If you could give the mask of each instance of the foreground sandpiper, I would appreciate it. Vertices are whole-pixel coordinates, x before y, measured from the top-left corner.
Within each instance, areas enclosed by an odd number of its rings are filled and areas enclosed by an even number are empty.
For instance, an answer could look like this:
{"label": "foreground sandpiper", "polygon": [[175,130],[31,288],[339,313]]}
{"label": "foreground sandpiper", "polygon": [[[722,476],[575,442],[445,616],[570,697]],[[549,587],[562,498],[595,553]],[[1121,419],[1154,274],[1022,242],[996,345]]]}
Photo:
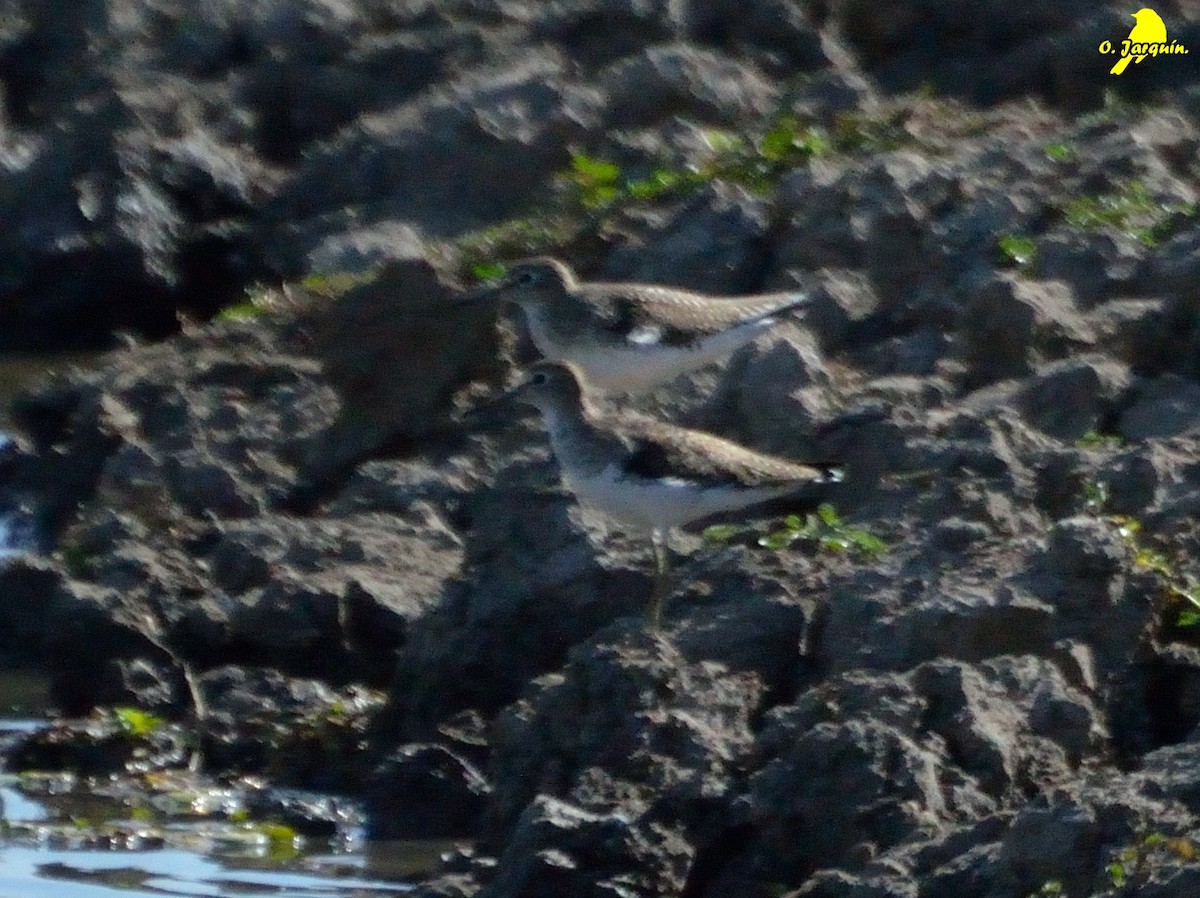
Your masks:
{"label": "foreground sandpiper", "polygon": [[668,425],[639,416],[600,415],[586,399],[584,377],[575,365],[544,360],[531,367],[525,379],[505,396],[541,410],[566,487],[583,503],[603,513],[632,530],[650,534],[656,563],[656,580],[651,606],[651,620],[657,628],[669,582],[667,531],[722,512],[737,510],[797,493],[814,485],[841,481],[843,472],[834,466],[796,463],[761,454],[709,433]]}
{"label": "foreground sandpiper", "polygon": [[548,359],[573,363],[583,372],[590,387],[605,393],[638,393],[647,391],[684,373],[721,360],[777,323],[776,314],[806,304],[808,295],[799,291],[734,297],[709,295],[641,283],[581,283],[567,265],[547,256],[515,263],[500,283],[477,291],[473,296],[499,298],[521,306],[538,350]]}

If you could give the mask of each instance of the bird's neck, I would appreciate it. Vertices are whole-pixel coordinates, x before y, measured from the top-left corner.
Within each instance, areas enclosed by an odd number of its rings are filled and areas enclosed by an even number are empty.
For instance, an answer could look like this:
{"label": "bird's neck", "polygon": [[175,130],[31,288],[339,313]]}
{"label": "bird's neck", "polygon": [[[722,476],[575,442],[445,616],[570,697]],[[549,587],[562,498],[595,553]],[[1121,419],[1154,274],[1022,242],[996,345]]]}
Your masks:
{"label": "bird's neck", "polygon": [[546,345],[568,342],[586,326],[586,310],[578,303],[572,301],[565,291],[562,295],[549,298],[542,298],[522,305],[535,340],[544,353]]}
{"label": "bird's neck", "polygon": [[615,438],[600,428],[595,421],[595,412],[580,398],[564,399],[545,406],[542,411],[553,449],[560,465],[567,474],[584,475],[597,473],[611,462]]}

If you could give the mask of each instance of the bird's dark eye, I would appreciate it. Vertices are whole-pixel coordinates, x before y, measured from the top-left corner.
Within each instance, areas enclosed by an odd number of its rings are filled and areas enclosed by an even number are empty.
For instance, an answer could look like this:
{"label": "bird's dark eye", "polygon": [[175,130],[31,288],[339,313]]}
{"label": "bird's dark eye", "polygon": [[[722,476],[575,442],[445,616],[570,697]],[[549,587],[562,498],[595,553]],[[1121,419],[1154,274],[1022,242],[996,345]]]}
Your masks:
{"label": "bird's dark eye", "polygon": [[535,385],[545,385],[548,381],[548,375],[544,372],[537,372],[531,376],[530,382]]}
{"label": "bird's dark eye", "polygon": [[532,270],[523,270],[516,277],[516,283],[520,285],[531,285],[537,282],[538,276],[536,272]]}

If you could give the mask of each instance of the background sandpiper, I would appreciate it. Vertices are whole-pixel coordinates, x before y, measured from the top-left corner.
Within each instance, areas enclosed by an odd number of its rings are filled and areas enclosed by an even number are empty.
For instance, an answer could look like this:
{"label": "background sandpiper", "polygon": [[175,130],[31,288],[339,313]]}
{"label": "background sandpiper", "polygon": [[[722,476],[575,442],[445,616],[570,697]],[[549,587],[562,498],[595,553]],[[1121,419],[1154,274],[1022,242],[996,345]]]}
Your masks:
{"label": "background sandpiper", "polygon": [[666,424],[640,416],[600,414],[586,399],[584,375],[571,363],[543,361],[532,366],[524,380],[505,395],[541,410],[566,487],[582,502],[633,530],[651,535],[656,563],[656,579],[650,615],[656,628],[669,582],[667,531],[723,512],[737,510],[797,493],[812,485],[834,483],[843,478],[840,468],[824,465],[796,463],[761,454],[711,434]]}
{"label": "background sandpiper", "polygon": [[514,264],[499,284],[479,290],[474,296],[499,298],[521,305],[537,348],[547,359],[571,362],[583,372],[589,386],[605,393],[638,393],[647,391],[684,373],[720,360],[776,324],[775,314],[806,304],[807,293],[793,292],[730,297],[708,295],[654,285],[634,283],[581,283],[566,264],[544,256]]}

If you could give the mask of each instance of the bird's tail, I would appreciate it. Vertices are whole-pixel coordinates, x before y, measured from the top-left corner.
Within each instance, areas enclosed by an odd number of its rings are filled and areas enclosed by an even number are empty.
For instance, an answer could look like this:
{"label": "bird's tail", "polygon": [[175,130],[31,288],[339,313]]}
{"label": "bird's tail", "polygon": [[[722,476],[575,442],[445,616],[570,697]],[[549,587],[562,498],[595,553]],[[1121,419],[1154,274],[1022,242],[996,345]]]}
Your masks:
{"label": "bird's tail", "polygon": [[772,294],[762,297],[762,302],[757,308],[748,312],[742,319],[743,323],[757,322],[767,326],[772,325],[778,321],[777,315],[801,308],[810,304],[813,298],[811,291],[797,291],[795,292]]}
{"label": "bird's tail", "polygon": [[794,293],[775,309],[774,313],[790,311],[810,305],[813,299],[813,295],[811,291],[804,290]]}
{"label": "bird's tail", "polygon": [[816,468],[819,472],[818,476],[814,478],[814,483],[829,484],[841,483],[845,478],[845,469],[841,465],[821,463],[810,463],[811,467]]}
{"label": "bird's tail", "polygon": [[1110,71],[1110,74],[1117,75],[1121,74],[1133,59],[1132,55],[1127,55],[1120,58]]}

